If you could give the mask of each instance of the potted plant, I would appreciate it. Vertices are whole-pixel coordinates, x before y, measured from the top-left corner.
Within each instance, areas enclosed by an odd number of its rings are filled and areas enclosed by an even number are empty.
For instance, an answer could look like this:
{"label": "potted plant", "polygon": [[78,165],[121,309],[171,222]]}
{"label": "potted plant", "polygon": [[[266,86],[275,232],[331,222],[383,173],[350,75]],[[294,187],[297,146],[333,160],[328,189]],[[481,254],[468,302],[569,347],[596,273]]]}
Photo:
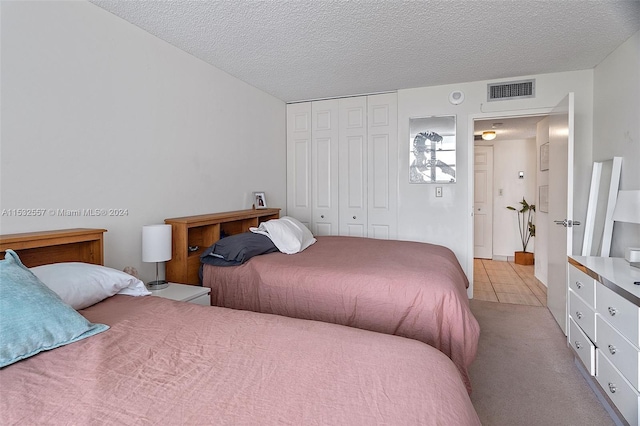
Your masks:
{"label": "potted plant", "polygon": [[523,265],[532,265],[534,262],[534,254],[526,251],[528,243],[531,237],[535,237],[535,225],[533,221],[535,209],[535,204],[529,204],[524,198],[520,201],[521,207],[520,209],[510,206],[506,208],[517,212],[519,229],[523,251],[515,251],[515,263]]}

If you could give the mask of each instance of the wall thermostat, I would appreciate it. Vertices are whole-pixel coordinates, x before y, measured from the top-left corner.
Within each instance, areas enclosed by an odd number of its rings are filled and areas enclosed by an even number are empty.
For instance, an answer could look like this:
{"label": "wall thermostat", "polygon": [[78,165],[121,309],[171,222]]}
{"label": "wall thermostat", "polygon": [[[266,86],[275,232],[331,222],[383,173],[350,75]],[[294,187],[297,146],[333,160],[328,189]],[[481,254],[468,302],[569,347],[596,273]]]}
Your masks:
{"label": "wall thermostat", "polygon": [[452,91],[449,96],[449,100],[451,104],[456,105],[461,104],[464,100],[464,93],[461,91]]}

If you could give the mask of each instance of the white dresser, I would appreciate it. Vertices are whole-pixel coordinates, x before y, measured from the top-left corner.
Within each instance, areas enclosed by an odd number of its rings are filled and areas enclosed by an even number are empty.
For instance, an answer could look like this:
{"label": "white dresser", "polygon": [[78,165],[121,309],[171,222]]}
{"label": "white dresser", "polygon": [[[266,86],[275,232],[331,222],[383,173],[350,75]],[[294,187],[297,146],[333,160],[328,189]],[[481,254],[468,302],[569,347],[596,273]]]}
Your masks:
{"label": "white dresser", "polygon": [[632,267],[622,258],[571,256],[569,260],[568,307],[569,319],[568,342],[590,377],[595,389],[614,409],[619,419],[631,425],[638,425],[640,414],[640,286],[633,283],[640,282],[640,269]]}

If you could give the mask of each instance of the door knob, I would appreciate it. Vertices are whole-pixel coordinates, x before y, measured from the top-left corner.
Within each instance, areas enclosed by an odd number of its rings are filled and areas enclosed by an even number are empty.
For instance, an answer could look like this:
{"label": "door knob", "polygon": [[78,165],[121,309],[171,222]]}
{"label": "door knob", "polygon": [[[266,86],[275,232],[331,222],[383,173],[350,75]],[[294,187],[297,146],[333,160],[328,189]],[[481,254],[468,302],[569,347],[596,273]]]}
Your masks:
{"label": "door knob", "polygon": [[582,224],[578,221],[574,221],[566,219],[565,219],[561,221],[559,220],[554,220],[554,223],[558,225],[561,225],[565,227],[571,227],[576,226]]}

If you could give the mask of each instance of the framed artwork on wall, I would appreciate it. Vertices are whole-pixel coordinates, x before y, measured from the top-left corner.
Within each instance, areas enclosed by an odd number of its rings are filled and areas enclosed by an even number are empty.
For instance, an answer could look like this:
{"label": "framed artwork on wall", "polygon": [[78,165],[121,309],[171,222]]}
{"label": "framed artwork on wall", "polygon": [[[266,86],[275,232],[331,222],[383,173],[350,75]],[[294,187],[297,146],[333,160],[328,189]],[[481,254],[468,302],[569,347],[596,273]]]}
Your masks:
{"label": "framed artwork on wall", "polygon": [[256,209],[266,209],[267,207],[266,199],[265,194],[264,192],[255,192],[253,193],[254,197],[254,201],[255,199],[254,205]]}
{"label": "framed artwork on wall", "polygon": [[413,118],[409,119],[410,138],[409,183],[456,183],[456,115],[450,116],[437,116]]}
{"label": "framed artwork on wall", "polygon": [[549,189],[548,185],[544,185],[539,187],[539,211],[543,212],[548,213],[549,205]]}
{"label": "framed artwork on wall", "polygon": [[548,142],[540,146],[540,170],[543,171],[547,171],[549,168],[549,144]]}

